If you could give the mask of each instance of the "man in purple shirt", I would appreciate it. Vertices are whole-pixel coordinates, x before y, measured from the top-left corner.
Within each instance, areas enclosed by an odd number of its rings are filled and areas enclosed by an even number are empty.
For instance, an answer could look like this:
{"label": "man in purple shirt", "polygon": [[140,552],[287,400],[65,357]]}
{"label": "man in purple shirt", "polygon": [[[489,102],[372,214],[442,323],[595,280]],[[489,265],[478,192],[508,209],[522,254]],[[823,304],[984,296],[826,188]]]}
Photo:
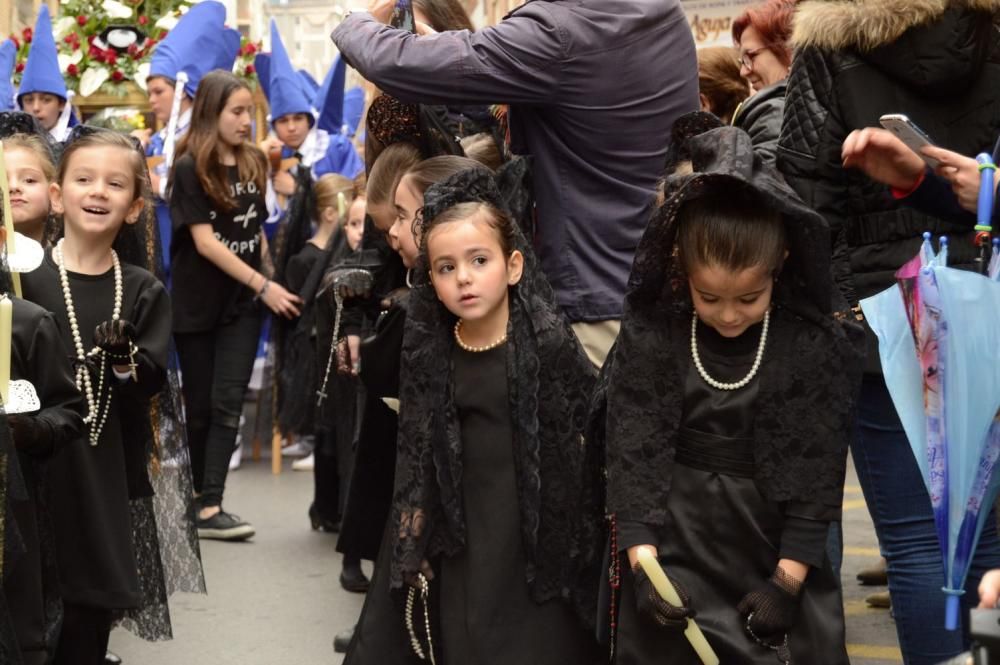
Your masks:
{"label": "man in purple shirt", "polygon": [[657,180],[661,176],[671,128],[676,117],[699,108],[695,44],[679,0],[531,0],[494,25],[472,33],[464,30],[417,35],[385,25],[394,2],[374,0],[368,12],[351,12],[331,35],[346,60],[376,86],[403,101],[433,104],[508,104],[512,152],[533,155],[537,221],[536,245],[542,267],[555,290],[558,301],[595,363],[601,363],[616,335],[634,252],[645,228]]}

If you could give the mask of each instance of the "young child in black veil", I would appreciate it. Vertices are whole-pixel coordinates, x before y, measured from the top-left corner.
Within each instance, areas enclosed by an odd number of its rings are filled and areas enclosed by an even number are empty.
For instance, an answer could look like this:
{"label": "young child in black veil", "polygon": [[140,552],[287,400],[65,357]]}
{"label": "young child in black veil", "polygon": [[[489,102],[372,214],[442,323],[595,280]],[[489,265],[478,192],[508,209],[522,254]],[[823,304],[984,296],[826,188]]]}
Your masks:
{"label": "young child in black veil", "polygon": [[75,361],[76,383],[86,401],[85,433],[48,464],[49,504],[52,512],[65,614],[54,663],[103,663],[114,611],[138,607],[143,603],[133,539],[130,497],[149,494],[148,462],[153,435],[148,402],[164,385],[170,336],[170,304],[165,288],[150,272],[119,259],[118,248],[125,226],[136,223],[144,209],[147,182],[143,157],[129,138],[110,131],[81,127],[66,146],[53,194],[53,210],[64,218],[64,235],[35,272],[22,276],[24,296],[52,313],[61,334],[62,353]]}
{"label": "young child in black veil", "polygon": [[[610,582],[621,589],[617,612],[612,608],[616,663],[694,665],[700,661],[682,634],[689,617],[695,617],[722,663],[846,665],[842,600],[825,549],[830,522],[839,520],[852,411],[859,381],[860,333],[831,279],[828,228],[754,156],[748,136],[724,127],[693,137],[685,145],[694,173],[666,178],[665,200],[648,227],[635,258],[621,334],[603,373],[598,395],[606,400],[608,511],[614,516],[612,546],[616,566]],[[637,558],[642,549],[659,558],[683,605],[673,606],[657,594]]]}
{"label": "young child in black veil", "polygon": [[[24,500],[12,502],[9,516],[17,527],[8,529],[18,534],[25,549],[5,563],[2,590],[13,621],[13,630],[24,665],[42,665],[48,662],[52,654],[51,638],[58,622],[58,575],[54,565],[55,554],[50,516],[45,506],[47,462],[83,433],[84,401],[74,382],[72,363],[64,352],[57,323],[52,315],[34,303],[15,297],[11,289],[11,280],[5,264],[0,270],[0,284],[12,301],[12,318],[10,380],[28,380],[33,386],[40,401],[40,410],[27,413],[12,413],[8,404],[6,417],[18,459],[7,462],[19,467],[26,491]],[[5,245],[8,229],[6,225],[0,227],[0,245]],[[21,239],[22,246],[31,241]]]}
{"label": "young child in black veil", "polygon": [[417,224],[421,253],[404,336],[400,388],[400,431],[393,519],[392,585],[396,586],[422,575],[437,587],[438,617],[431,621],[445,663],[532,663],[537,665],[591,662],[597,656],[592,639],[572,609],[589,607],[575,586],[593,540],[582,527],[599,522],[599,515],[587,513],[587,493],[600,491],[584,481],[585,449],[580,440],[595,371],[560,313],[528,245],[506,212],[490,171],[477,166],[428,188]]}

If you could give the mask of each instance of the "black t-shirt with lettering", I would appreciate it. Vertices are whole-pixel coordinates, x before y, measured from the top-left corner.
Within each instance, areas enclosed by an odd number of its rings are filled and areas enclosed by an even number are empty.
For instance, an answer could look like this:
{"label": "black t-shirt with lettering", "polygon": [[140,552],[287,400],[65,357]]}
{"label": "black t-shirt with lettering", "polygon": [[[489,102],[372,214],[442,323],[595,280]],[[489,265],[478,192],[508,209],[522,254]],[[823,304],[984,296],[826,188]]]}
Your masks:
{"label": "black t-shirt with lettering", "polygon": [[170,210],[173,226],[171,250],[171,273],[174,333],[206,332],[231,321],[255,305],[252,292],[243,284],[232,278],[198,253],[189,227],[198,224],[211,224],[215,237],[248,265],[259,271],[261,264],[262,224],[267,215],[264,193],[253,181],[241,181],[236,166],[226,168],[232,193],[238,205],[229,211],[217,208],[204,190],[197,176],[193,156],[184,154],[176,163],[170,197]]}

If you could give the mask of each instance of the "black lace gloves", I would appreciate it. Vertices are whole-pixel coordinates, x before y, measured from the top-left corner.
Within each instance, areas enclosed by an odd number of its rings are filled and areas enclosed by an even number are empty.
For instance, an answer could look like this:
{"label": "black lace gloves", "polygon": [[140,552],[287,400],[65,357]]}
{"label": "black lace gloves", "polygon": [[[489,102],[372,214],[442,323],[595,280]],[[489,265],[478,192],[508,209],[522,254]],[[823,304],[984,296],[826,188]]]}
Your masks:
{"label": "black lace gloves", "polygon": [[104,321],[96,327],[93,338],[94,344],[116,359],[127,359],[131,356],[132,344],[136,335],[135,325],[124,319],[110,321]]}
{"label": "black lace gloves", "polygon": [[676,580],[668,578],[682,601],[682,606],[678,607],[669,603],[661,597],[640,565],[634,571],[635,592],[638,613],[657,626],[667,631],[683,631],[687,626],[687,618],[695,618],[695,612],[691,607],[691,600],[687,593]]}
{"label": "black lace gloves", "polygon": [[794,625],[798,613],[802,583],[789,575],[779,566],[770,579],[762,586],[743,597],[737,608],[741,615],[748,617],[747,628],[752,638],[766,646],[775,647],[784,643],[786,635]]}

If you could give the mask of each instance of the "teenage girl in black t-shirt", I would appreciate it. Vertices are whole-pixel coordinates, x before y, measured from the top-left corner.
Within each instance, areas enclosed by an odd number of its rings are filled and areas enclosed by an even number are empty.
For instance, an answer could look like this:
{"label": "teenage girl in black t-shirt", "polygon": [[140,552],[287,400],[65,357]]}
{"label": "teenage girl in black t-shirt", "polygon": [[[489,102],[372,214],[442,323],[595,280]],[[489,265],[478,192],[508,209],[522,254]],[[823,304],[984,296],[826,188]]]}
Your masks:
{"label": "teenage girl in black t-shirt", "polygon": [[223,491],[258,341],[261,312],[257,301],[262,301],[273,313],[289,318],[299,316],[300,299],[261,273],[267,243],[260,226],[266,217],[264,196],[267,168],[264,155],[249,142],[253,100],[248,86],[228,72],[215,71],[202,78],[194,104],[190,129],[179,145],[171,182],[170,206],[174,229],[171,258],[174,333],[180,361],[195,489],[199,496],[198,528],[200,537],[242,541],[255,533],[251,525],[222,510]]}

